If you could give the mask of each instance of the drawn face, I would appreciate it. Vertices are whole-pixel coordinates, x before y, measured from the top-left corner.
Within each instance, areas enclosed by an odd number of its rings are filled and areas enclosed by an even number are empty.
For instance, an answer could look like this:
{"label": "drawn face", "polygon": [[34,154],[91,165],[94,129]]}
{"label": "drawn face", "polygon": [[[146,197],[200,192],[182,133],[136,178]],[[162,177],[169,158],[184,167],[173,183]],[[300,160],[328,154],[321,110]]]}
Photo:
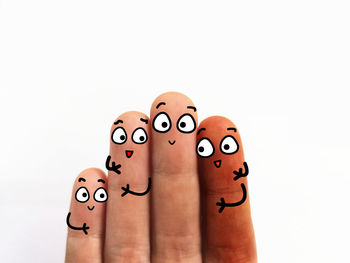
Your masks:
{"label": "drawn face", "polygon": [[84,235],[84,233],[81,229],[85,223],[88,228],[86,234],[99,234],[104,233],[104,226],[106,202],[108,199],[108,183],[106,175],[102,170],[95,168],[90,168],[81,172],[77,177],[74,183],[71,200],[70,212],[70,216],[67,220],[69,221],[69,225],[77,228],[79,230],[69,227],[69,231],[77,235]]}
{"label": "drawn face", "polygon": [[[188,98],[181,94],[177,93],[165,93],[157,98],[154,102],[152,106],[151,112],[152,122],[152,128],[155,132],[160,134],[164,134],[163,139],[164,143],[167,143],[170,147],[175,145],[178,141],[182,139],[184,135],[192,133],[196,130],[196,109],[193,104]],[[171,94],[171,99],[169,99],[169,94]]]}
{"label": "drawn face", "polygon": [[159,169],[166,169],[170,173],[178,173],[182,171],[185,172],[193,169],[197,169],[197,164],[195,156],[195,152],[196,136],[195,132],[197,125],[197,113],[193,103],[189,98],[182,94],[177,92],[167,92],[157,97],[151,106],[150,121],[152,126],[151,133],[152,140],[151,149],[153,157],[152,160],[153,165]]}
{"label": "drawn face", "polygon": [[201,123],[197,132],[197,141],[196,150],[200,164],[205,164],[205,169],[209,172],[205,173],[209,178],[211,177],[220,176],[220,180],[213,180],[213,184],[220,188],[228,184],[232,185],[234,176],[233,171],[242,167],[244,161],[243,150],[241,146],[241,139],[238,131],[235,125],[229,120],[223,117],[214,116],[206,119]]}
{"label": "drawn face", "polygon": [[[110,149],[112,157],[115,156],[119,156],[117,162],[122,162],[125,160],[139,160],[145,154],[144,152],[147,147],[143,146],[148,144],[148,117],[142,113],[136,112],[127,112],[118,117],[114,123],[111,130],[111,149]],[[119,154],[121,150],[125,154]],[[125,157],[120,160],[121,155]]]}
{"label": "drawn face", "polygon": [[85,205],[88,210],[92,212],[94,211],[95,207],[96,207],[101,203],[107,202],[108,196],[106,189],[105,190],[106,180],[103,178],[99,178],[94,182],[87,182],[87,180],[92,180],[86,176],[80,175],[77,179],[76,187],[75,196],[74,195],[75,200],[83,206]]}

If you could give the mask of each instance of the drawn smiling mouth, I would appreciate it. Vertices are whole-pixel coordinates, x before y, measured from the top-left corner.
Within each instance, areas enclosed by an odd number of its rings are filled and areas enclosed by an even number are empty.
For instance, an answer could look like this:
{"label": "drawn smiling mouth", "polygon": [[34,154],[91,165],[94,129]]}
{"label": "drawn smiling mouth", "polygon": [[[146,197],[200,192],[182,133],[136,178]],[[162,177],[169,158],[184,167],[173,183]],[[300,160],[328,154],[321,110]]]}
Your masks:
{"label": "drawn smiling mouth", "polygon": [[132,154],[133,156],[133,151],[131,150],[127,150],[125,151],[126,155],[127,158],[131,158]]}
{"label": "drawn smiling mouth", "polygon": [[173,141],[168,140],[168,141],[170,145],[174,145],[176,141],[175,140]]}
{"label": "drawn smiling mouth", "polygon": [[90,206],[87,206],[90,211],[91,211],[96,207],[94,206],[93,205],[91,209]]}
{"label": "drawn smiling mouth", "polygon": [[214,165],[218,168],[220,168],[221,164],[221,160],[216,160],[215,162],[214,160]]}

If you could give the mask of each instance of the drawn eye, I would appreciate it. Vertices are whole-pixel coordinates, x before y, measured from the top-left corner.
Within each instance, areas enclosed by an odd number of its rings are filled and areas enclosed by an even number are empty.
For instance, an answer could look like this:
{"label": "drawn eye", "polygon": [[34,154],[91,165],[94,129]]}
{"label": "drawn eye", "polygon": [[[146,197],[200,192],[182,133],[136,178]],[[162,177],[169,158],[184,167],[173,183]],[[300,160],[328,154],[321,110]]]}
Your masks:
{"label": "drawn eye", "polygon": [[189,114],[184,114],[178,119],[177,126],[178,130],[181,132],[185,133],[189,133],[193,132],[196,128],[196,124],[194,118]]}
{"label": "drawn eye", "polygon": [[159,112],[161,113],[157,114],[153,121],[153,127],[157,132],[164,133],[170,130],[171,126],[171,121],[168,115],[164,112]]}
{"label": "drawn eye", "polygon": [[132,139],[134,143],[138,144],[142,144],[146,142],[148,138],[147,135],[146,131],[142,128],[139,128],[135,129],[135,130],[132,135]]}
{"label": "drawn eye", "polygon": [[203,138],[198,142],[197,147],[197,154],[202,157],[206,158],[211,156],[214,152],[214,148],[210,140],[206,138]]}
{"label": "drawn eye", "polygon": [[221,142],[220,145],[221,151],[225,154],[232,154],[238,151],[239,147],[237,142],[235,138],[233,136],[229,135],[225,137],[224,137]]}
{"label": "drawn eye", "polygon": [[122,127],[119,127],[115,129],[112,134],[112,141],[117,144],[121,144],[125,143],[125,142],[127,139],[127,135],[125,131]]}
{"label": "drawn eye", "polygon": [[75,197],[77,201],[83,203],[89,200],[89,194],[88,190],[84,187],[80,187],[76,192]]}
{"label": "drawn eye", "polygon": [[108,199],[108,195],[106,191],[103,187],[101,187],[97,189],[94,194],[94,200],[98,202],[104,202]]}

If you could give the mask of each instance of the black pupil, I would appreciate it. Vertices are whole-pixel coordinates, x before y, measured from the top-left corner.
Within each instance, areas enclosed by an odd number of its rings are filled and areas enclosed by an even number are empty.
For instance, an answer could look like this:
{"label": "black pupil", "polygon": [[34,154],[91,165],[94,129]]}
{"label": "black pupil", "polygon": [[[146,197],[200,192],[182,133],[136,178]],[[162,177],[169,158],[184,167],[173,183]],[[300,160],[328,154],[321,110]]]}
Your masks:
{"label": "black pupil", "polygon": [[104,194],[102,192],[100,195],[100,198],[104,198]]}
{"label": "black pupil", "polygon": [[181,122],[180,125],[182,128],[186,127],[186,123],[185,122]]}
{"label": "black pupil", "polygon": [[140,136],[139,140],[140,138],[140,141],[144,141],[144,136]]}
{"label": "black pupil", "polygon": [[225,144],[224,147],[225,150],[227,150],[231,147],[227,144]]}
{"label": "black pupil", "polygon": [[202,146],[201,146],[198,148],[199,152],[203,152],[204,151],[204,147]]}
{"label": "black pupil", "polygon": [[87,197],[87,193],[83,193],[82,195],[83,197]]}
{"label": "black pupil", "polygon": [[162,122],[162,127],[165,128],[167,127],[167,123],[166,122]]}
{"label": "black pupil", "polygon": [[126,139],[125,138],[125,135],[121,135],[120,138],[122,140]]}

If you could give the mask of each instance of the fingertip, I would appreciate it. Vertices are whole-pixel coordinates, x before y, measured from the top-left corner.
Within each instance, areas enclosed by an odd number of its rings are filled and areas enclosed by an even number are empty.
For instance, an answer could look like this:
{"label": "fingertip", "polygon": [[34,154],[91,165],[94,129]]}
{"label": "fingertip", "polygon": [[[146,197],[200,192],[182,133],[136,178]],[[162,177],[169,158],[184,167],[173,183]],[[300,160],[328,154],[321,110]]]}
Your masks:
{"label": "fingertip", "polygon": [[[204,183],[204,190],[208,192],[224,192],[232,190],[233,176],[233,172],[243,166],[244,156],[242,144],[239,132],[235,124],[228,118],[221,116],[212,116],[203,120],[200,124],[197,131],[197,149],[198,165],[201,176],[200,178]],[[234,151],[227,150],[223,147],[232,147],[237,147]],[[210,154],[205,155],[202,153],[209,153],[207,148],[211,151]],[[209,140],[206,145],[201,142]],[[224,138],[228,138],[229,142],[225,145],[228,140]]]}
{"label": "fingertip", "polygon": [[226,117],[217,115],[213,116],[208,117],[201,121],[198,128],[204,128],[209,126],[213,128],[220,129],[227,127],[233,127],[236,129],[237,129],[236,125],[231,120]]}
{"label": "fingertip", "polygon": [[137,111],[127,111],[118,116],[113,122],[111,126],[111,133],[112,133],[116,126],[116,125],[126,123],[135,123],[136,121],[140,121],[146,123],[144,124],[148,124],[149,122],[149,117],[144,113]]}
{"label": "fingertip", "polygon": [[79,186],[83,182],[90,187],[90,186],[93,187],[94,185],[98,185],[98,180],[101,179],[105,182],[105,185],[108,185],[107,177],[104,171],[98,168],[90,167],[92,168],[88,168],[80,172],[75,179],[74,184],[74,186],[75,188]]}
{"label": "fingertip", "polygon": [[66,220],[68,231],[66,247],[66,255],[65,262],[90,262],[92,257],[97,262],[102,262],[102,255],[104,239],[105,225],[105,201],[107,201],[108,195],[106,191],[108,182],[105,174],[101,169],[95,168],[88,168],[79,173],[75,179],[72,194],[70,208]]}
{"label": "fingertip", "polygon": [[[151,120],[158,112],[158,107],[159,109],[161,105],[159,104],[164,103],[165,106],[167,102],[171,101],[173,104],[178,106],[178,108],[181,108],[182,105],[195,107],[193,102],[189,97],[182,93],[174,91],[170,91],[161,94],[154,100],[151,106],[150,115]],[[193,113],[192,113],[197,123],[197,109],[195,108]],[[184,109],[180,109],[182,111]]]}
{"label": "fingertip", "polygon": [[83,176],[90,177],[102,177],[106,178],[106,175],[104,171],[98,168],[90,167],[91,168],[84,169],[84,170],[80,172],[76,178],[76,180],[80,178],[79,177]]}

